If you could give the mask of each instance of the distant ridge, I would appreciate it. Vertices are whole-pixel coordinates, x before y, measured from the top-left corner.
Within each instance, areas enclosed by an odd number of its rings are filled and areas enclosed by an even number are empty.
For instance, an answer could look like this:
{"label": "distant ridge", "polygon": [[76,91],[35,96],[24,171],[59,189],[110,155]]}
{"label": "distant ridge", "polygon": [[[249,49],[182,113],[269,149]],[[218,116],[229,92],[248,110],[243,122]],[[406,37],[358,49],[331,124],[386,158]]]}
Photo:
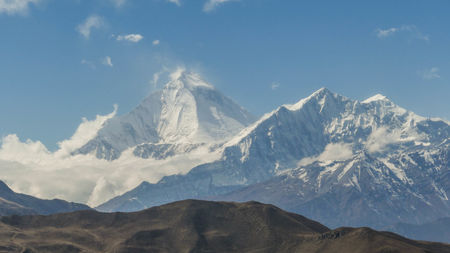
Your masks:
{"label": "distant ridge", "polygon": [[450,243],[450,217],[445,217],[434,221],[423,224],[418,225],[414,224],[398,223],[387,227],[383,230],[393,231],[392,232],[400,234],[416,240],[439,241],[441,242]]}
{"label": "distant ridge", "polygon": [[46,215],[51,214],[57,213],[70,212],[80,210],[86,210],[91,208],[87,205],[75,203],[57,199],[49,200],[45,200],[37,198],[24,194],[16,193],[9,188],[4,182],[0,180],[0,216],[15,215],[40,214]]}

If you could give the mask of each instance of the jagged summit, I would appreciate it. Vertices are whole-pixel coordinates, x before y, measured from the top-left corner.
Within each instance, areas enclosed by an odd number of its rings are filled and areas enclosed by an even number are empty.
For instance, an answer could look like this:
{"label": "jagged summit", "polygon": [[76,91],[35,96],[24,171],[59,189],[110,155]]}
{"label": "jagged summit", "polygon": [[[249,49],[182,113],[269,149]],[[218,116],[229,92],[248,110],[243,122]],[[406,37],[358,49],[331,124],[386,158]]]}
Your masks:
{"label": "jagged summit", "polygon": [[170,74],[170,81],[165,85],[164,89],[173,89],[186,88],[191,90],[197,88],[202,88],[215,89],[215,87],[211,84],[202,79],[202,77],[197,73],[188,71],[183,68],[178,68],[177,70]]}
{"label": "jagged summit", "polygon": [[305,104],[310,103],[314,103],[319,104],[322,108],[327,104],[332,103],[336,100],[346,100],[348,99],[338,94],[333,92],[326,88],[322,87],[313,93],[309,96],[303,99],[302,99],[296,103],[291,105],[285,105],[283,106],[290,110],[295,111],[301,109]]}
{"label": "jagged summit", "polygon": [[390,101],[387,97],[381,94],[377,94],[361,102],[364,103],[369,103],[377,101]]}

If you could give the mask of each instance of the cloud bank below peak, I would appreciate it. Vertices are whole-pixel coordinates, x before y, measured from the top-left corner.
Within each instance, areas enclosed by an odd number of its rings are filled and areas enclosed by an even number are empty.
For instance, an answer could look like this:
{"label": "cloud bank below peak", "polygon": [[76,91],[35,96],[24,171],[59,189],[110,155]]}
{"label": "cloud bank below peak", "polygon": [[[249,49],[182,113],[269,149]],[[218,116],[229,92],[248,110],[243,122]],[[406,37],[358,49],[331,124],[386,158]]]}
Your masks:
{"label": "cloud bank below peak", "polygon": [[218,155],[212,154],[206,146],[188,154],[181,154],[166,160],[145,159],[134,156],[132,149],[124,151],[119,159],[112,161],[98,159],[93,155],[73,155],[73,152],[94,138],[107,121],[116,116],[117,106],[114,106],[113,112],[105,115],[97,115],[95,119],[89,120],[83,117],[81,123],[71,137],[58,143],[59,149],[54,152],[49,151],[47,147],[40,141],[27,140],[23,141],[15,134],[11,134],[0,139],[0,176],[14,191],[48,199],[58,198],[81,203],[86,203],[93,207],[102,203],[135,187],[143,181],[155,183],[164,176],[182,173],[186,173],[195,166],[218,159]]}

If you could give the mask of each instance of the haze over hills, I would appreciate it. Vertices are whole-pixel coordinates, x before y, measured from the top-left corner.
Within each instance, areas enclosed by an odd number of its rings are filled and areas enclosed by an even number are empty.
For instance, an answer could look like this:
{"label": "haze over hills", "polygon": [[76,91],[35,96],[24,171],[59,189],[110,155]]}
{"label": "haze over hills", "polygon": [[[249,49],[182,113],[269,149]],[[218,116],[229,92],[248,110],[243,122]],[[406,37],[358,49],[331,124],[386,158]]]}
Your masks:
{"label": "haze over hills", "polygon": [[0,249],[11,252],[214,252],[362,252],[366,253],[377,252],[450,252],[450,245],[410,240],[389,232],[380,232],[367,228],[342,228],[331,230],[317,222],[308,219],[300,215],[286,212],[276,207],[255,202],[240,203],[212,202],[193,200],[188,200],[155,207],[135,213],[100,213],[93,211],[84,211],[46,216],[17,216],[0,218]]}
{"label": "haze over hills", "polygon": [[450,212],[450,204],[447,195],[450,186],[449,169],[449,123],[443,120],[423,118],[398,106],[382,95],[376,95],[362,102],[350,99],[323,88],[295,104],[282,106],[258,120],[221,146],[221,157],[216,161],[197,166],[185,175],[166,176],[155,184],[145,182],[136,188],[99,206],[100,211],[133,211],[173,201],[189,198],[200,198],[234,200],[240,201],[255,200],[276,204],[285,209],[305,214],[330,226],[348,225],[381,227],[398,222],[421,223],[447,216]]}
{"label": "haze over hills", "polygon": [[86,205],[75,203],[57,199],[49,200],[45,200],[36,198],[28,195],[13,192],[3,181],[0,181],[0,216],[15,215],[21,215],[40,214],[45,215],[57,213],[72,212],[72,211],[85,210],[92,209]]}
{"label": "haze over hills", "polygon": [[402,235],[412,239],[419,240],[439,241],[442,242],[450,243],[450,217],[445,217],[434,221],[422,224],[414,224],[398,223],[387,227],[383,230],[391,231],[398,234],[402,234]]}

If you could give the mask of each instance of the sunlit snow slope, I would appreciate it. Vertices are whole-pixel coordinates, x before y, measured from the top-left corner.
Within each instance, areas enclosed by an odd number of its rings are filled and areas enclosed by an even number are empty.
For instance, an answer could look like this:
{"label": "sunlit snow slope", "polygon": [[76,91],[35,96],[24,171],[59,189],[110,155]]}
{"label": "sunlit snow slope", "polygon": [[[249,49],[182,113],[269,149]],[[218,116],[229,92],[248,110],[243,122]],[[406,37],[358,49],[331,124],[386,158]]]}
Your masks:
{"label": "sunlit snow slope", "polygon": [[146,158],[151,157],[159,159],[163,159],[178,152],[188,152],[200,146],[216,144],[226,141],[256,119],[244,109],[218,91],[210,84],[203,80],[198,74],[180,69],[171,74],[170,80],[161,91],[157,91],[149,96],[137,107],[128,114],[110,119],[98,132],[97,136],[88,142],[73,154],[86,154],[93,153],[99,158],[110,160],[118,159],[123,151],[129,148],[134,148],[134,155]]}

